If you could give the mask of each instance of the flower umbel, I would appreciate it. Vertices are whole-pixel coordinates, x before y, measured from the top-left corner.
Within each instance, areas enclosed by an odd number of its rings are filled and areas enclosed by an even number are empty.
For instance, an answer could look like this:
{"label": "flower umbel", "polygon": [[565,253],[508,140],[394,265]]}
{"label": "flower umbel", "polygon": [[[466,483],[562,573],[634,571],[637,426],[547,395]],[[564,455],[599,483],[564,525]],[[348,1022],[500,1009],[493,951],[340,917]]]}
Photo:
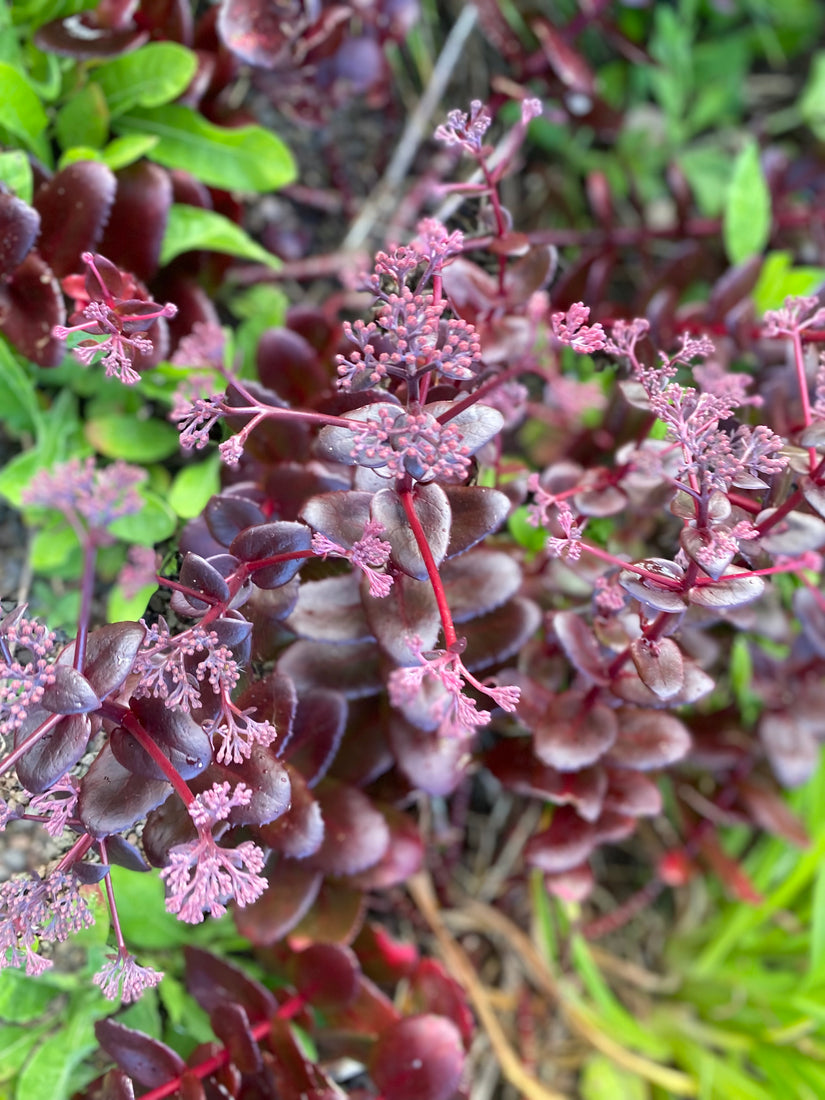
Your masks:
{"label": "flower umbel", "polygon": [[120,999],[126,1005],[139,999],[145,990],[157,986],[165,975],[151,968],[140,966],[131,954],[116,953],[107,956],[108,961],[93,978],[93,982],[99,987],[106,998],[113,1001]]}

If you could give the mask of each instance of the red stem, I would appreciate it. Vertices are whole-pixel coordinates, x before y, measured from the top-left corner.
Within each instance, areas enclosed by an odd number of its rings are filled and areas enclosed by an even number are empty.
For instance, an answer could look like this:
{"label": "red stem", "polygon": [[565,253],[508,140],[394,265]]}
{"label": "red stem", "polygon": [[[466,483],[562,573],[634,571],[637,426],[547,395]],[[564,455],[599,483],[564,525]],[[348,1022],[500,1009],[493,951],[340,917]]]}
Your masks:
{"label": "red stem", "polygon": [[438,608],[445,639],[445,648],[450,649],[457,643],[457,636],[441,578],[433,555],[421,523],[414,506],[413,491],[409,489],[403,489],[398,492],[419,550],[422,555]]}

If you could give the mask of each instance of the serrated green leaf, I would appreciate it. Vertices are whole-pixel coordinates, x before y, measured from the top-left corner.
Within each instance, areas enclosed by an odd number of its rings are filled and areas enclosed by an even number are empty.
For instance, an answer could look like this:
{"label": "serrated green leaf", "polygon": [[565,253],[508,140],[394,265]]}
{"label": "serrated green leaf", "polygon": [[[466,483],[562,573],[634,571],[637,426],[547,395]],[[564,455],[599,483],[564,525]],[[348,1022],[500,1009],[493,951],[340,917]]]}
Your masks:
{"label": "serrated green leaf", "polygon": [[54,997],[54,989],[46,982],[28,977],[19,970],[7,968],[0,971],[0,1021],[24,1024],[43,1016]]}
{"label": "serrated green leaf", "polygon": [[280,268],[280,261],[255,241],[239,226],[217,212],[187,205],[173,204],[169,211],[167,226],[161,249],[160,262],[163,266],[182,253],[198,249],[204,249],[237,256],[262,263],[273,269]]}
{"label": "serrated green leaf", "polygon": [[92,1018],[78,1014],[68,1019],[63,1030],[45,1040],[25,1065],[18,1079],[15,1100],[61,1100],[68,1095],[68,1081],[75,1066],[96,1047]]}
{"label": "serrated green leaf", "polygon": [[751,256],[762,252],[769,240],[771,228],[771,197],[760,162],[758,146],[752,140],[742,151],[736,159],[726,198],[723,219],[723,238],[727,256],[732,264],[738,264]]}
{"label": "serrated green leaf", "polygon": [[213,125],[189,108],[180,106],[164,106],[153,108],[135,108],[114,121],[114,129],[121,134],[143,134],[158,137],[158,144],[151,150],[150,159],[168,168],[187,170],[207,185],[225,189],[264,192],[284,186],[295,178],[296,168],[290,152],[278,137],[259,126],[225,128]]}
{"label": "serrated green leaf", "polygon": [[113,139],[103,150],[101,159],[109,168],[115,171],[130,165],[149,153],[157,143],[159,138],[149,135],[129,135]]}
{"label": "serrated green leaf", "polygon": [[113,118],[135,107],[155,108],[174,100],[185,91],[197,69],[197,58],[194,52],[174,42],[152,42],[135,51],[120,56],[97,67],[94,73],[95,81],[99,83]]}
{"label": "serrated green leaf", "polygon": [[98,83],[92,81],[74,94],[58,112],[55,121],[55,128],[61,147],[65,150],[81,145],[97,149],[102,147],[108,135],[109,129],[109,111],[103,91]]}
{"label": "serrated green leaf", "polygon": [[219,472],[220,468],[220,457],[217,452],[204,461],[189,465],[180,470],[174,479],[167,499],[174,511],[183,519],[191,519],[200,515],[211,496],[219,492],[220,486]]}
{"label": "serrated green leaf", "polygon": [[45,1027],[18,1026],[0,1023],[0,1083],[6,1081],[18,1072],[35,1046],[39,1043],[46,1030]]}
{"label": "serrated green leaf", "polygon": [[108,530],[116,537],[130,544],[153,546],[171,537],[177,529],[177,518],[166,502],[153,492],[144,488],[140,491],[145,503],[143,509],[135,515],[121,517],[110,524]]}
{"label": "serrated green leaf", "polygon": [[31,147],[41,148],[38,140],[46,127],[48,120],[39,98],[26,78],[11,65],[0,61],[0,124]]}
{"label": "serrated green leaf", "polygon": [[33,177],[31,164],[27,156],[21,150],[12,150],[0,153],[0,181],[24,202],[31,203],[33,192]]}
{"label": "serrated green leaf", "polygon": [[176,453],[179,448],[179,435],[172,426],[162,421],[148,419],[141,420],[131,415],[109,415],[92,418],[84,426],[84,433],[90,444],[101,454],[110,458],[145,464],[159,461]]}

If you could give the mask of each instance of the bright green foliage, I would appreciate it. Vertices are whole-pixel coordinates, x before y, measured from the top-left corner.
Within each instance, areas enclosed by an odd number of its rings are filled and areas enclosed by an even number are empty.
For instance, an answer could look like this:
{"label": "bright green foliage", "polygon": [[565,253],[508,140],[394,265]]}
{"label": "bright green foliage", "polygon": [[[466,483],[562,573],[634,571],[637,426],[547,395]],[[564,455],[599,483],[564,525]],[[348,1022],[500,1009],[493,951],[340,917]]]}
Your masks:
{"label": "bright green foliage", "polygon": [[762,252],[769,240],[771,224],[771,202],[768,187],[760,164],[758,147],[755,142],[749,142],[736,159],[726,198],[723,222],[723,238],[727,254],[732,264],[739,263],[752,255]]}

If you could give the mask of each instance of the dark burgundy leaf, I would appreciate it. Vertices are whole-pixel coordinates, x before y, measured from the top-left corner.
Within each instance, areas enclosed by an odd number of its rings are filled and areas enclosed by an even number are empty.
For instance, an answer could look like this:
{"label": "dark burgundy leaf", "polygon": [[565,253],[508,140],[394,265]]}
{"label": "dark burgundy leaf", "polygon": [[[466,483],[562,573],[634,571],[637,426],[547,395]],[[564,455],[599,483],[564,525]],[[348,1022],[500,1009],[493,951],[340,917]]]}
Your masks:
{"label": "dark burgundy leaf", "polygon": [[219,644],[227,647],[235,651],[235,658],[239,664],[244,665],[248,663],[252,629],[252,624],[238,612],[233,610],[226,615],[211,622],[209,629],[217,635]]}
{"label": "dark burgundy leaf", "polygon": [[491,612],[466,624],[462,628],[467,644],[463,660],[466,667],[472,671],[509,659],[520,651],[541,624],[541,612],[535,603],[523,597],[517,597]]}
{"label": "dark burgundy leaf", "polygon": [[36,210],[23,201],[7,191],[0,191],[0,279],[9,276],[22,262],[31,249],[40,229],[40,217]]}
{"label": "dark burgundy leaf", "polygon": [[366,1036],[373,1039],[397,1022],[399,1018],[399,1014],[392,1002],[374,983],[363,975],[360,975],[358,993],[355,999],[346,1006],[328,1010],[326,1015],[330,1025],[336,1029],[359,1036]]}
{"label": "dark burgundy leaf", "polygon": [[451,509],[452,519],[446,559],[463,553],[501,526],[509,513],[511,505],[508,497],[498,490],[479,486],[444,486],[444,491]]}
{"label": "dark burgundy leaf", "polygon": [[[267,1065],[274,1089],[270,1086],[269,1093],[281,1100],[301,1100],[305,1098],[313,1100],[338,1100],[341,1092],[329,1079],[317,1065],[306,1057],[296,1040],[294,1034],[287,1021],[276,1018],[271,1021],[268,1044],[274,1056]],[[259,1094],[260,1100],[264,1100],[264,1094]]]}
{"label": "dark burgundy leaf", "polygon": [[792,811],[780,793],[757,780],[748,780],[739,782],[739,796],[757,825],[769,833],[782,838],[799,847],[806,848],[810,846],[810,838],[804,824]]}
{"label": "dark burgundy leaf", "polygon": [[567,89],[592,99],[596,93],[596,83],[595,78],[586,60],[569,44],[562,31],[555,27],[547,19],[541,19],[534,22],[533,29],[541,43],[543,51],[558,78]]}
{"label": "dark burgundy leaf", "polygon": [[394,938],[382,925],[372,922],[366,922],[353,945],[363,971],[367,978],[380,984],[394,986],[403,978],[410,976],[419,964],[419,953],[414,943],[408,943]]}
{"label": "dark burgundy leaf", "polygon": [[522,579],[521,570],[515,559],[502,552],[485,549],[479,549],[456,560],[445,562],[440,572],[454,622],[462,623],[498,608],[518,592]]}
{"label": "dark burgundy leaf", "polygon": [[206,610],[212,603],[222,603],[230,598],[229,588],[221,572],[206,560],[197,554],[187,553],[182,561],[179,578],[180,582],[186,588],[212,598],[206,601],[201,601],[185,593],[185,599],[197,610]]}
{"label": "dark burgundy leaf", "polygon": [[370,596],[367,589],[367,581],[362,582],[362,599],[368,625],[382,649],[398,666],[417,664],[417,658],[410,644],[415,638],[425,651],[436,646],[441,626],[441,621],[430,581],[417,581],[404,574],[396,577],[392,588],[387,596],[380,598]]}
{"label": "dark burgundy leaf", "polygon": [[707,585],[697,585],[690,589],[687,595],[688,601],[692,604],[711,609],[724,609],[740,606],[759,597],[765,589],[764,579],[760,576],[747,573],[735,566],[729,566],[720,579]]}
{"label": "dark burgundy leaf", "polygon": [[370,517],[371,493],[355,491],[340,491],[320,494],[308,501],[300,513],[300,517],[315,530],[345,548],[349,548],[363,536],[364,528]]}
{"label": "dark burgundy leaf", "polygon": [[322,883],[314,904],[290,933],[290,944],[297,948],[312,942],[341,943],[351,944],[361,927],[366,907],[364,892],[361,888],[342,881],[327,878]]}
{"label": "dark burgundy leaf", "polygon": [[268,874],[271,884],[257,900],[243,908],[235,907],[233,913],[239,932],[257,946],[267,946],[275,943],[286,935],[301,919],[314,903],[323,879],[322,873],[299,862],[282,858],[270,867]]}
{"label": "dark burgundy leaf", "polygon": [[644,638],[633,640],[630,647],[631,657],[642,681],[659,699],[666,700],[671,699],[682,689],[684,682],[684,670],[682,653],[678,646],[672,639],[664,638],[651,643]]}
{"label": "dark burgundy leaf", "polygon": [[107,222],[116,191],[116,179],[111,170],[102,163],[90,161],[78,161],[64,168],[37,190],[33,204],[41,216],[41,231],[37,250],[57,276],[61,278],[82,270],[81,252],[94,250]]}
{"label": "dark burgundy leaf", "polygon": [[524,854],[527,863],[545,872],[556,874],[568,871],[586,860],[597,843],[594,825],[583,820],[575,810],[568,806],[560,806],[554,810],[553,818],[549,827],[534,835],[525,845]]}
{"label": "dark burgundy leaf", "polygon": [[636,817],[645,816],[654,816],[662,811],[662,798],[659,789],[654,782],[641,772],[627,769],[608,768],[608,786],[604,798],[604,809],[620,814]]}
{"label": "dark burgundy leaf", "polygon": [[[399,494],[393,489],[382,489],[373,496],[371,507],[371,518],[382,523],[385,530],[381,537],[392,546],[391,560],[398,568],[415,579],[423,581],[428,577],[426,566]],[[444,490],[434,484],[415,486],[412,495],[412,502],[436,566],[443,561],[448,546],[451,521],[450,507]]]}
{"label": "dark burgundy leaf", "polygon": [[[387,459],[379,450],[371,460],[362,454],[356,458],[353,451],[354,443],[361,431],[357,428],[351,429],[340,426],[325,426],[319,433],[315,446],[316,453],[324,460],[350,465],[358,464],[365,467],[378,468],[387,464]],[[400,405],[384,399],[353,410],[344,414],[344,419],[353,421],[355,425],[365,423],[379,423],[382,415],[389,415],[396,419],[403,411]]]}
{"label": "dark burgundy leaf", "polygon": [[317,351],[302,335],[288,328],[273,328],[265,331],[259,339],[256,354],[258,377],[263,385],[273,390],[293,406],[306,406],[314,395],[327,389],[329,382],[328,376],[320,361]]}
{"label": "dark burgundy leaf", "polygon": [[356,955],[350,948],[341,944],[319,943],[311,945],[295,955],[292,969],[294,986],[313,1005],[323,1010],[328,1007],[348,1005],[358,994],[360,969]]}
{"label": "dark burgundy leaf", "polygon": [[558,257],[556,249],[551,245],[531,245],[527,252],[507,268],[504,283],[508,301],[516,305],[526,303],[533,293],[545,287],[557,269]]}
{"label": "dark burgundy leaf", "polygon": [[[162,243],[172,202],[172,185],[167,170],[148,160],[143,159],[117,172],[117,191],[109,219],[99,244],[100,251],[106,255],[115,257],[120,265],[139,279],[147,282],[157,274]],[[135,226],[140,226],[140,233],[135,232]]]}
{"label": "dark burgundy leaf", "polygon": [[131,1080],[122,1070],[112,1069],[105,1076],[102,1087],[101,1100],[135,1100],[134,1086]]}
{"label": "dark burgundy leaf", "polygon": [[135,872],[145,873],[149,871],[150,867],[139,850],[133,845],[120,836],[114,835],[106,839],[106,858],[110,863]]}
{"label": "dark burgundy leaf", "polygon": [[544,882],[549,892],[564,901],[569,903],[573,902],[580,903],[588,897],[595,885],[595,879],[591,868],[588,863],[584,863],[558,874],[548,874],[544,876]]}
{"label": "dark burgundy leaf", "polygon": [[301,584],[298,600],[294,609],[286,621],[286,625],[299,636],[311,640],[330,643],[348,643],[362,641],[372,637],[370,626],[367,621],[361,599],[358,576],[351,573]]}
{"label": "dark burgundy leaf", "polygon": [[187,808],[178,795],[172,794],[160,806],[148,813],[141,837],[142,846],[148,860],[154,867],[163,867],[169,863],[169,853],[172,848],[196,840],[196,829]]}
{"label": "dark burgundy leaf", "polygon": [[349,699],[377,694],[383,687],[383,679],[379,670],[378,649],[373,642],[356,643],[352,645],[331,647],[322,643],[299,641],[289,647],[278,662],[278,670],[292,678],[299,693],[322,687],[328,687],[341,692]]}
{"label": "dark burgundy leaf", "polygon": [[274,725],[278,733],[277,747],[281,753],[290,740],[297,701],[297,696],[294,685],[289,677],[274,671],[262,679],[254,682],[236,699],[240,710],[252,710],[256,720],[266,720]]}
{"label": "dark burgundy leaf", "polygon": [[55,664],[54,669],[55,680],[45,688],[41,700],[41,706],[52,712],[66,715],[87,713],[98,709],[102,703],[85,677],[73,667],[61,664]]}
{"label": "dark burgundy leaf", "polygon": [[[771,554],[794,556],[821,547],[825,541],[825,520],[819,516],[792,510],[760,538],[760,545]],[[754,521],[757,525],[767,520],[777,511],[772,508],[760,512]]]}
{"label": "dark burgundy leaf", "polygon": [[[30,749],[17,762],[17,776],[23,787],[34,793],[42,793],[70,770],[84,755],[91,733],[91,723],[88,715],[71,715],[63,718]],[[32,708],[23,726],[15,734],[15,748],[19,746],[38,726],[49,717],[49,713],[40,708]]]}
{"label": "dark burgundy leaf", "polygon": [[178,1054],[165,1044],[138,1031],[129,1028],[109,1017],[95,1022],[95,1034],[99,1043],[108,1056],[125,1072],[140,1085],[148,1089],[158,1088],[185,1072],[187,1066]]}
{"label": "dark burgundy leaf", "polygon": [[[122,685],[131,671],[136,657],[146,635],[146,628],[138,622],[121,622],[102,626],[91,632],[87,637],[83,674],[99,698],[104,699]],[[75,643],[71,642],[59,655],[58,664],[72,665],[74,659]]]}
{"label": "dark burgundy leaf", "polygon": [[635,816],[627,814],[621,814],[611,810],[604,809],[594,824],[596,840],[596,844],[613,843],[619,843],[631,836],[636,829],[637,821]]}
{"label": "dark burgundy leaf", "polygon": [[274,821],[255,830],[262,842],[272,849],[292,859],[303,859],[317,852],[324,838],[324,823],[319,804],[310,793],[305,780],[299,771],[286,764],[291,786],[291,802],[288,810]]}
{"label": "dark burgundy leaf", "polygon": [[370,1072],[376,1086],[387,1100],[452,1100],[464,1071],[465,1058],[460,1033],[453,1023],[444,1017],[430,1014],[410,1017],[399,1021],[380,1035],[370,1058]]}
{"label": "dark burgundy leaf", "polygon": [[418,1012],[429,1012],[450,1019],[458,1029],[465,1047],[469,1047],[475,1032],[475,1022],[462,986],[448,974],[443,964],[433,958],[423,958],[418,963],[410,979],[410,992],[414,1010]]}
{"label": "dark burgundy leaf", "polygon": [[627,496],[617,487],[608,485],[601,488],[587,489],[573,495],[573,505],[576,510],[584,515],[599,517],[612,516],[624,510],[628,503]]}
{"label": "dark burgundy leaf", "polygon": [[466,774],[467,758],[467,745],[458,739],[438,736],[435,732],[422,730],[397,716],[391,720],[389,730],[391,747],[399,767],[413,787],[433,796],[446,796],[454,791]]}
{"label": "dark burgundy leaf", "polygon": [[384,854],[390,842],[390,831],[383,815],[375,809],[367,796],[357,789],[326,778],[316,790],[325,824],[325,837],[320,849],[309,861],[312,866],[328,873],[350,875],[360,872],[375,864]]}
{"label": "dark burgundy leaf", "polygon": [[819,761],[820,748],[813,734],[794,718],[793,714],[775,713],[770,712],[763,715],[759,724],[759,735],[771,766],[780,783],[787,787],[796,787],[807,781],[813,773]]}
{"label": "dark burgundy leaf", "polygon": [[[230,552],[244,562],[253,562],[277,556],[297,554],[309,550],[311,543],[311,530],[303,523],[281,521],[248,528],[235,537],[230,547]],[[253,583],[262,588],[275,588],[283,585],[293,578],[303,563],[303,556],[283,561],[255,570],[252,576]]]}
{"label": "dark burgundy leaf", "polygon": [[818,594],[805,587],[800,587],[793,592],[793,609],[802,626],[805,637],[819,657],[825,657],[825,609],[821,606]]}
{"label": "dark burgundy leaf", "polygon": [[280,4],[276,9],[266,0],[224,0],[218,18],[218,31],[222,40],[231,51],[250,64],[262,68],[271,68],[288,54],[291,44],[303,26],[303,4]]}
{"label": "dark burgundy leaf", "polygon": [[318,689],[311,694],[299,698],[294,720],[293,735],[289,745],[289,756],[291,764],[301,773],[310,787],[314,787],[325,775],[336,754],[345,730],[348,710],[346,699],[341,693],[332,690]]}
{"label": "dark burgundy leaf", "polygon": [[600,648],[591,628],[579,614],[571,611],[556,612],[553,618],[553,628],[565,653],[575,669],[597,684],[607,684],[608,679]]}
{"label": "dark burgundy leaf", "polygon": [[265,522],[264,514],[255,502],[238,495],[221,494],[211,497],[204,511],[205,521],[211,535],[219,544],[228,547],[239,534],[248,528],[259,526]]}
{"label": "dark burgundy leaf", "polygon": [[[662,707],[666,703],[643,683],[634,665],[628,665],[610,681],[610,691],[625,702],[644,707]],[[714,689],[715,681],[692,660],[683,657],[683,667],[684,681],[679,691],[667,701],[668,706],[686,705],[698,701]]]}
{"label": "dark burgundy leaf", "polygon": [[93,864],[80,861],[74,864],[72,868],[73,873],[82,884],[87,885],[96,885],[109,873],[110,867],[108,864],[100,863]]}
{"label": "dark burgundy leaf", "polygon": [[614,712],[603,704],[584,705],[584,696],[579,692],[572,691],[556,697],[534,732],[534,750],[537,757],[544,763],[561,771],[577,771],[598,761],[613,745],[617,737],[618,727]]}
{"label": "dark burgundy leaf", "polygon": [[81,781],[78,808],[79,817],[91,835],[101,837],[129,830],[151,810],[165,800],[170,790],[169,783],[156,780],[139,779],[131,772],[121,766],[115,758],[110,746],[106,744]]}
{"label": "dark burgundy leaf", "polygon": [[467,446],[472,454],[498,435],[504,425],[503,415],[496,409],[479,403],[470,406],[455,415],[451,415],[456,403],[452,401],[439,401],[424,406],[424,411],[436,417],[442,423],[448,423],[459,430],[462,436],[462,445]]}
{"label": "dark burgundy leaf", "polygon": [[608,756],[609,763],[642,771],[663,767],[682,759],[690,749],[691,743],[689,734],[683,723],[673,715],[659,711],[630,707],[622,707],[616,712],[619,722],[619,736]]}
{"label": "dark burgundy leaf", "polygon": [[268,1018],[275,1014],[278,1006],[275,997],[261,983],[245,974],[239,967],[200,948],[187,945],[184,949],[187,989],[203,1009],[210,1015],[227,1003],[241,1006],[250,1019],[257,1021]]}
{"label": "dark burgundy leaf", "polygon": [[730,564],[735,554],[734,549],[729,549],[727,544],[714,537],[714,532],[710,530],[701,531],[691,527],[684,527],[680,535],[680,540],[683,548],[688,555],[701,569],[715,580],[719,579]]}
{"label": "dark burgundy leaf", "polygon": [[60,286],[52,270],[37,252],[30,252],[8,280],[0,281],[0,329],[20,352],[40,367],[56,367],[64,357],[64,343],[51,336],[55,326],[64,324],[66,319],[65,305]]}
{"label": "dark burgundy leaf", "polygon": [[[131,698],[130,708],[147,734],[182,777],[188,781],[202,773],[212,760],[212,746],[209,738],[198,723],[187,712],[169,707],[165,700],[151,696]],[[110,745],[117,761],[135,775],[145,779],[164,780],[166,775],[129,730],[121,726],[111,732]]]}
{"label": "dark burgundy leaf", "polygon": [[[681,592],[663,584],[660,586],[650,579],[629,570],[622,570],[619,575],[619,583],[624,589],[641,602],[656,610],[677,613],[685,610],[685,599]],[[650,558],[636,564],[652,573],[661,575],[665,579],[681,581],[684,571],[677,564],[666,559]]]}
{"label": "dark burgundy leaf", "polygon": [[424,845],[418,825],[406,814],[390,806],[383,806],[383,815],[390,829],[390,840],[386,851],[377,863],[355,876],[352,882],[363,890],[383,890],[406,881],[420,870],[424,859]]}
{"label": "dark burgundy leaf", "polygon": [[228,1000],[217,1005],[210,1014],[210,1020],[214,1033],[227,1049],[232,1063],[244,1074],[255,1074],[263,1067],[259,1047],[251,1032],[249,1018],[244,1008],[233,1000]]}
{"label": "dark burgundy leaf", "polygon": [[246,784],[252,791],[252,798],[247,805],[233,807],[229,820],[234,825],[264,825],[270,823],[287,811],[290,805],[291,791],[289,776],[283,763],[277,759],[273,749],[255,744],[252,748],[251,756],[238,764],[233,764],[232,769],[221,769],[221,774]]}
{"label": "dark burgundy leaf", "polygon": [[101,27],[94,21],[94,12],[82,12],[44,24],[34,34],[35,44],[44,52],[72,58],[79,61],[113,58],[136,49],[148,41],[149,33],[132,26],[120,27]]}
{"label": "dark burgundy leaf", "polygon": [[[811,478],[805,477],[800,484],[807,503],[821,516],[825,517],[825,486],[813,481]],[[822,427],[821,422],[819,427]]]}
{"label": "dark burgundy leaf", "polygon": [[755,286],[762,268],[764,260],[762,255],[757,254],[727,269],[719,279],[714,283],[709,296],[706,315],[709,322],[720,321],[736,306],[744,299],[749,298]]}

